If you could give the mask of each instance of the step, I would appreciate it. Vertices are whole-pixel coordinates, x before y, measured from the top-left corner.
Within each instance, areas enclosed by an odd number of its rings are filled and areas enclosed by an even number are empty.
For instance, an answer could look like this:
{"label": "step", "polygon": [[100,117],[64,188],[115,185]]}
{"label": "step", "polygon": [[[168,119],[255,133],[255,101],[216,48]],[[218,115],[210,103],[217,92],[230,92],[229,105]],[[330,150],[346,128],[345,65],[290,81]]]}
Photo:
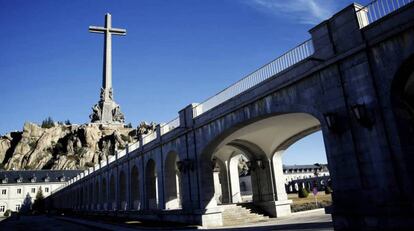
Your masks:
{"label": "step", "polygon": [[[223,209],[222,218],[223,216],[223,225],[227,226],[232,225],[248,224],[251,223],[264,222],[269,220],[269,217],[259,213],[256,213],[255,210],[254,205],[248,205],[249,207],[236,204],[229,204],[227,205],[223,205],[219,206]],[[259,211],[261,210],[256,210]]]}

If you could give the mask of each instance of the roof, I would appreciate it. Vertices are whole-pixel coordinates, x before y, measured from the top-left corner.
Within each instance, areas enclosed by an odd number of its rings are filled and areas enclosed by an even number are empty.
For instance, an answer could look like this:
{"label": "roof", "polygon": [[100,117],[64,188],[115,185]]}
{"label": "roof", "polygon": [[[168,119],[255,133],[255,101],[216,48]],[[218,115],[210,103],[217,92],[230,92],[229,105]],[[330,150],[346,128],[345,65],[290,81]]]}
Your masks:
{"label": "roof", "polygon": [[80,170],[19,170],[17,171],[0,171],[0,184],[30,183],[51,182],[64,182],[74,177],[82,171]]}

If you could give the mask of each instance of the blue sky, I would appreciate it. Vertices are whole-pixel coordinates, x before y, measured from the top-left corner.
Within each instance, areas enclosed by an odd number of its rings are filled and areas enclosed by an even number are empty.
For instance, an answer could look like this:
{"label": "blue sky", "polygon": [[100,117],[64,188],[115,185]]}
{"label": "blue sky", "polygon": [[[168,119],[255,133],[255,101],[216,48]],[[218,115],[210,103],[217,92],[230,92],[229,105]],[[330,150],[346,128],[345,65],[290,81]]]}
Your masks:
{"label": "blue sky", "polygon": [[[103,35],[88,33],[88,25],[102,26],[104,22],[104,13],[112,13],[113,27],[127,28],[127,37],[113,37],[113,74],[114,96],[129,122],[135,126],[140,121],[166,122],[176,117],[179,110],[193,102],[201,102],[271,60],[309,38],[308,30],[334,13],[352,2],[347,0],[184,0],[174,1],[162,0],[118,1],[78,0],[41,0],[37,1],[17,0],[0,0],[0,26],[2,30],[0,38],[0,100],[0,135],[15,130],[21,130],[25,121],[40,122],[48,116],[61,121],[68,119],[74,123],[82,124],[88,122],[92,106],[98,101],[101,83]],[[321,134],[317,133],[299,142],[287,152],[285,164],[295,163],[326,162]]]}

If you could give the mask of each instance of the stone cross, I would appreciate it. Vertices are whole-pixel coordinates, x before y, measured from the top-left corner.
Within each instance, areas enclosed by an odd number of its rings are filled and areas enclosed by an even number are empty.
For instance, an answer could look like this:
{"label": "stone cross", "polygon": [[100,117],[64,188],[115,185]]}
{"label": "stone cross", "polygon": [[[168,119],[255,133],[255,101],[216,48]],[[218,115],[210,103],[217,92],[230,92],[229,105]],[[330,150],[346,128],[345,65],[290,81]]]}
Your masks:
{"label": "stone cross", "polygon": [[126,35],[126,30],[122,29],[112,28],[111,21],[111,16],[108,12],[105,16],[105,27],[90,26],[89,31],[93,33],[100,33],[104,34],[104,50],[103,73],[103,80],[100,98],[100,100],[92,109],[94,110],[90,116],[91,122],[95,123],[112,124],[124,124],[124,116],[122,113],[118,104],[116,104],[113,98],[112,79],[112,48],[111,43],[112,34],[117,35]]}
{"label": "stone cross", "polygon": [[112,97],[112,42],[111,40],[112,34],[117,35],[126,35],[126,30],[124,29],[112,28],[111,18],[111,14],[107,13],[105,16],[105,27],[90,26],[89,31],[93,33],[103,33],[105,38],[104,42],[104,46],[103,81],[102,87],[104,92],[104,99],[101,100],[107,100]]}

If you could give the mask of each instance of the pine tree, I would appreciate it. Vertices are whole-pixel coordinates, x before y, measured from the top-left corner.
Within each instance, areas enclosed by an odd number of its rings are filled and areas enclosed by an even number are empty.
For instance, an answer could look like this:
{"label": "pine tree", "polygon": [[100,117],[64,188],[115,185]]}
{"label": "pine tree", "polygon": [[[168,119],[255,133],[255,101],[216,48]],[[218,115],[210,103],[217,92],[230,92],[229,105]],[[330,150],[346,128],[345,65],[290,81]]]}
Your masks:
{"label": "pine tree", "polygon": [[41,213],[44,212],[45,208],[45,204],[44,199],[43,192],[41,187],[39,187],[39,189],[36,195],[36,197],[32,207],[34,211]]}
{"label": "pine tree", "polygon": [[53,119],[49,116],[49,117],[42,121],[41,127],[44,128],[49,128],[54,127],[54,123]]}

